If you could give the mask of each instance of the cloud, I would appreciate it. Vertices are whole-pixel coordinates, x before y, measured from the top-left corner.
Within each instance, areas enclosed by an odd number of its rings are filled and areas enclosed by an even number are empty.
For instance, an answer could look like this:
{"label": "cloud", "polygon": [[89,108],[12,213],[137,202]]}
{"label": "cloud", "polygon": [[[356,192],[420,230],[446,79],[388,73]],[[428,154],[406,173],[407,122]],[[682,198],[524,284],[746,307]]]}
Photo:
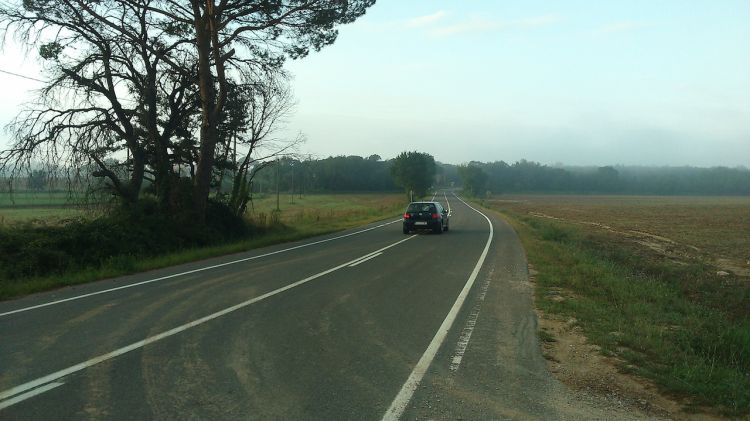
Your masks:
{"label": "cloud", "polygon": [[601,33],[613,33],[630,31],[648,26],[645,23],[632,21],[623,21],[621,22],[615,22],[607,24],[599,28],[596,32]]}
{"label": "cloud", "polygon": [[507,21],[501,20],[493,20],[475,16],[456,23],[435,28],[429,31],[429,35],[440,37],[458,35],[468,33],[491,32],[516,29],[527,29],[536,28],[553,24],[562,21],[561,17],[557,15],[544,15],[527,18]]}
{"label": "cloud", "polygon": [[519,20],[515,21],[515,26],[519,27],[530,28],[535,27],[546,26],[552,24],[557,23],[563,20],[561,16],[553,14],[548,14]]}
{"label": "cloud", "polygon": [[429,31],[430,35],[439,36],[448,36],[473,32],[482,32],[493,31],[502,29],[505,25],[502,21],[494,21],[481,18],[472,18],[467,20],[433,29],[434,30]]}
{"label": "cloud", "polygon": [[428,15],[416,17],[409,20],[404,24],[408,28],[419,28],[431,25],[439,21],[444,18],[448,13],[444,11],[440,10],[436,12]]}

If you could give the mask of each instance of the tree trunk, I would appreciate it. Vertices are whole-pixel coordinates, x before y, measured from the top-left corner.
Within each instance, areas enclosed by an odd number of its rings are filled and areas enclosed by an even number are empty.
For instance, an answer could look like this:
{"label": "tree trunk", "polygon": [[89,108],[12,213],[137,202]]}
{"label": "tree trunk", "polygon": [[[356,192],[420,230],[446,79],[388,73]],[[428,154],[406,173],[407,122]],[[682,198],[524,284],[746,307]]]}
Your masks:
{"label": "tree trunk", "polygon": [[130,204],[135,204],[138,200],[144,177],[145,167],[145,152],[140,148],[130,152],[132,153],[132,164],[133,168],[130,177],[128,189],[128,196],[124,199]]}
{"label": "tree trunk", "polygon": [[210,183],[214,161],[215,147],[218,140],[218,114],[216,104],[216,93],[210,60],[211,54],[211,32],[210,11],[213,5],[212,0],[206,0],[206,14],[201,13],[201,3],[197,0],[192,1],[195,21],[196,41],[198,53],[198,71],[201,105],[202,125],[200,131],[200,146],[196,172],[194,181],[193,198],[193,211],[198,221],[205,222],[207,202],[210,191]]}

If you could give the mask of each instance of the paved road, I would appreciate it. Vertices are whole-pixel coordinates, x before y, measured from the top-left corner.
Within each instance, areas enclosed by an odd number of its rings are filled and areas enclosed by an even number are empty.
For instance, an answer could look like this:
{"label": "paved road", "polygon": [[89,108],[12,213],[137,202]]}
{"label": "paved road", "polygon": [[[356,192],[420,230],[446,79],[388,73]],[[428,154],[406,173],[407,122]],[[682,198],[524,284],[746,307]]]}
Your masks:
{"label": "paved road", "polygon": [[548,375],[538,348],[523,250],[512,229],[494,215],[483,215],[451,195],[438,195],[452,209],[451,230],[443,235],[428,233],[404,236],[396,219],[299,243],[287,244],[0,303],[0,419],[393,419],[436,418],[555,419],[606,418],[607,410],[583,404]]}

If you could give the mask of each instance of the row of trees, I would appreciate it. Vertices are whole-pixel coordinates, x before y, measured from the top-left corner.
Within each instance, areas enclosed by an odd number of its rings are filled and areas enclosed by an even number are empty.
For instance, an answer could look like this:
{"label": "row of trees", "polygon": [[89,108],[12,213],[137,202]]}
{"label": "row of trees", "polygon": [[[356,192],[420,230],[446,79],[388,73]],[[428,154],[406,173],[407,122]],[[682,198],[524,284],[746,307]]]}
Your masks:
{"label": "row of trees", "polygon": [[40,164],[76,173],[81,171],[106,181],[108,187],[126,207],[138,202],[147,183],[165,213],[189,213],[196,221],[204,220],[210,191],[230,171],[235,179],[226,202],[239,211],[253,173],[266,155],[282,155],[301,139],[273,140],[273,134],[291,108],[291,99],[283,66],[285,59],[302,57],[336,41],[338,25],[349,23],[362,16],[375,0],[286,0],[262,1],[201,0],[17,0],[0,4],[0,29],[5,40],[13,39],[40,56],[46,80],[37,100],[22,111],[9,128],[15,140],[11,148],[0,153],[0,168],[19,175]]}
{"label": "row of trees", "polygon": [[710,168],[682,167],[631,167],[627,166],[581,167],[553,167],[523,160],[512,164],[501,161],[487,163],[473,162],[456,168],[465,189],[477,195],[483,194],[488,190],[494,193],[518,193],[537,192],[582,193],[649,194],[742,195],[750,195],[750,170],[743,168],[714,167]]}
{"label": "row of trees", "polygon": [[340,156],[321,159],[301,159],[286,157],[276,161],[265,171],[258,173],[254,179],[253,192],[273,192],[277,187],[280,191],[301,193],[308,192],[342,192],[393,191],[402,190],[408,195],[411,191],[416,196],[424,196],[435,183],[436,165],[433,157],[427,153],[413,152],[403,152],[394,159],[383,161],[379,155],[371,155],[366,158],[358,156]]}

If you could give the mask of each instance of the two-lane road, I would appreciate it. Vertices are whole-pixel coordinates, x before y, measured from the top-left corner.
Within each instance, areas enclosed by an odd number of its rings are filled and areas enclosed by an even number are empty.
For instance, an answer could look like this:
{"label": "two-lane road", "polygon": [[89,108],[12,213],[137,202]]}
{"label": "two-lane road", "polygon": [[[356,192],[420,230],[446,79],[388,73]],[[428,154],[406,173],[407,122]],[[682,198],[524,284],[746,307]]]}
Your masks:
{"label": "two-lane road", "polygon": [[448,202],[452,209],[451,231],[444,235],[424,234],[404,236],[398,223],[384,223],[297,244],[281,246],[39,295],[0,304],[0,414],[3,419],[38,419],[88,417],[144,418],[378,418],[383,416],[437,332],[477,264],[487,242],[490,225],[486,219],[454,198]]}
{"label": "two-lane road", "polygon": [[502,418],[573,419],[603,417],[607,412],[584,409],[548,374],[538,347],[524,252],[512,228],[493,215],[486,216],[453,196],[440,194],[436,197],[452,209],[449,233],[402,235],[400,221],[395,219],[324,237],[36,295],[0,304],[0,419],[315,419],[472,418]]}

